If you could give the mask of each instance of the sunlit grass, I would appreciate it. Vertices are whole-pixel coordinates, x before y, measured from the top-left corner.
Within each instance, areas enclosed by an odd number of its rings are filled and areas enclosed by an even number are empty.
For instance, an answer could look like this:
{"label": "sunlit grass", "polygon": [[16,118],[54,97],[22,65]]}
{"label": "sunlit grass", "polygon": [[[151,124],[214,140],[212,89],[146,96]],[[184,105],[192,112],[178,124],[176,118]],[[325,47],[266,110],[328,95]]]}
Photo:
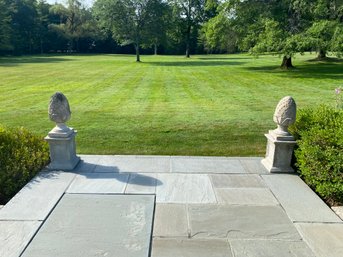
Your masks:
{"label": "sunlit grass", "polygon": [[308,55],[295,57],[294,64],[297,68],[290,71],[283,71],[278,68],[282,60],[275,56],[263,56],[257,59],[247,55],[223,55],[193,56],[190,60],[180,56],[142,56],[142,63],[135,63],[134,56],[116,55],[51,56],[7,57],[0,58],[0,123],[9,126],[24,126],[43,136],[55,125],[48,120],[47,109],[50,96],[57,91],[63,92],[69,100],[72,111],[72,118],[68,125],[78,130],[77,149],[79,153],[106,154],[150,154],[173,155],[216,155],[231,156],[264,155],[266,141],[263,134],[274,127],[272,116],[276,105],[281,98],[287,95],[293,96],[300,108],[316,105],[322,103],[334,104],[334,89],[341,85],[343,76],[343,62],[309,62],[314,56]]}

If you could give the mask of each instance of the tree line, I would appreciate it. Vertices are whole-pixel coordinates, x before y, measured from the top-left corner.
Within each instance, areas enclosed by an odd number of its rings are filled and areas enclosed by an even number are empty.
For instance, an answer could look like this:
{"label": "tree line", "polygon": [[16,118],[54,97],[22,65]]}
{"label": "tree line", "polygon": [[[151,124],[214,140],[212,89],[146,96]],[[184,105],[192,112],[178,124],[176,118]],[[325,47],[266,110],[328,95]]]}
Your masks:
{"label": "tree line", "polygon": [[343,0],[96,0],[92,7],[86,8],[81,0],[66,0],[64,4],[49,4],[43,0],[0,0],[0,54],[30,54],[55,52],[106,53],[131,53],[135,51],[137,61],[140,61],[140,53],[185,54],[188,58],[191,53],[220,53],[249,52],[255,55],[263,53],[274,53],[283,56],[282,67],[292,67],[292,55],[306,51],[316,51],[319,58],[325,58],[327,53],[332,52],[340,56],[343,51]]}

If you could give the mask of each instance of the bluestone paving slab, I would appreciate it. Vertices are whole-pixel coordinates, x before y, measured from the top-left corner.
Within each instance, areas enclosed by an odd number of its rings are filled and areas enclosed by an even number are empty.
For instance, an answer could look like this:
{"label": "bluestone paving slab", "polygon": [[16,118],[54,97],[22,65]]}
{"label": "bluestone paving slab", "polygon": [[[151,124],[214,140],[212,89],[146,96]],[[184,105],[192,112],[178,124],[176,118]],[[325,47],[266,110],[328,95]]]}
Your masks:
{"label": "bluestone paving slab", "polygon": [[269,189],[265,188],[227,188],[223,189],[215,189],[216,197],[217,195],[217,200],[219,204],[226,204],[249,205],[277,205],[279,204]]}
{"label": "bluestone paving slab", "polygon": [[152,257],[232,257],[230,246],[226,240],[194,240],[186,239],[182,240],[174,239],[153,239]]}
{"label": "bluestone paving slab", "polygon": [[155,211],[154,222],[153,237],[187,237],[188,235],[187,208],[185,204],[156,204]]}
{"label": "bluestone paving slab", "polygon": [[34,235],[38,229],[42,222],[38,221],[0,221],[0,257],[18,257],[24,249]]}
{"label": "bluestone paving slab", "polygon": [[146,195],[97,195],[75,194],[66,194],[61,200],[47,220],[24,252],[23,257],[51,256],[58,257],[65,257],[69,256],[78,257],[110,256],[123,257],[148,257],[149,253],[152,224],[152,220],[154,205],[154,196]]}
{"label": "bluestone paving slab", "polygon": [[328,206],[296,175],[286,174],[272,174],[270,175],[262,175],[263,178],[285,210],[292,221],[301,222],[342,222]]}
{"label": "bluestone paving slab", "polygon": [[301,238],[294,226],[280,206],[255,206],[223,205],[189,205],[189,219],[191,231],[191,236],[194,238],[219,238],[252,239],[275,239],[294,240],[292,241],[300,240]]}
{"label": "bluestone paving slab", "polygon": [[242,165],[247,172],[253,174],[269,174],[268,170],[264,167],[261,163],[262,158],[248,158],[244,159],[240,159]]}
{"label": "bluestone paving slab", "polygon": [[156,201],[159,203],[216,203],[215,193],[213,189],[208,175],[202,174],[168,174],[158,174],[157,177],[162,184],[156,187]]}
{"label": "bluestone paving slab", "polygon": [[154,156],[156,157],[150,156],[102,156],[99,161],[97,166],[94,171],[97,172],[122,172],[145,173],[154,173],[158,172],[161,173],[170,172],[170,156]]}
{"label": "bluestone paving slab", "polygon": [[124,193],[129,178],[129,174],[107,173],[80,173],[82,174],[77,174],[75,178],[70,186],[66,192],[69,193]]}
{"label": "bluestone paving slab", "polygon": [[156,192],[156,185],[160,186],[161,184],[162,186],[162,182],[158,180],[156,174],[148,173],[141,173],[143,174],[135,173],[131,173],[129,179],[127,186],[125,190],[125,193],[130,194],[155,194]]}
{"label": "bluestone paving slab", "polygon": [[80,161],[76,167],[74,168],[73,172],[76,173],[89,173],[94,171],[97,165],[96,162],[92,162],[92,163],[84,161],[85,160],[80,160]]}
{"label": "bluestone paving slab", "polygon": [[215,188],[261,188],[266,187],[265,183],[264,182],[259,175],[251,174],[224,174],[226,175],[220,174],[211,174],[210,176],[212,183]]}
{"label": "bluestone paving slab", "polygon": [[175,173],[247,173],[241,164],[241,162],[237,159],[217,157],[192,157],[188,158],[182,157],[171,157],[171,171]]}
{"label": "bluestone paving slab", "polygon": [[267,240],[235,240],[230,242],[230,244],[235,257],[316,257],[313,253],[307,245],[307,244],[302,241],[294,242],[287,241]]}
{"label": "bluestone paving slab", "polygon": [[342,219],[340,220],[343,220],[343,206],[338,206],[336,207],[332,207],[332,209],[336,214],[338,216]]}
{"label": "bluestone paving slab", "polygon": [[44,220],[64,193],[74,178],[76,174],[63,172],[42,172],[33,179],[2,208],[0,212],[0,220]]}
{"label": "bluestone paving slab", "polygon": [[300,233],[313,251],[317,257],[343,257],[343,224],[336,224],[304,223],[297,223],[296,226]]}

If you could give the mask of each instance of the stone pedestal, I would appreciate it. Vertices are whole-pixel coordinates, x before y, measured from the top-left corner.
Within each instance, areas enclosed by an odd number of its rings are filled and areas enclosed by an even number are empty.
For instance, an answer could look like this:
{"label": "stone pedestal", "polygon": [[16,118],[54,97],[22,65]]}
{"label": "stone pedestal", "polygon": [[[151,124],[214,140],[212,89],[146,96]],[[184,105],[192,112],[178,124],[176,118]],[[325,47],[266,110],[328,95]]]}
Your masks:
{"label": "stone pedestal", "polygon": [[72,129],[73,128],[64,127],[62,130],[56,126],[48,135],[45,139],[49,144],[50,150],[50,156],[51,162],[48,167],[49,169],[54,170],[73,170],[81,159],[76,155],[76,150],[75,137],[78,132]]}
{"label": "stone pedestal", "polygon": [[291,161],[294,147],[296,143],[293,136],[289,134],[287,135],[280,135],[275,133],[275,131],[269,131],[269,134],[265,134],[268,141],[267,144],[266,156],[261,162],[268,171],[272,173],[287,173],[294,172],[291,166]]}

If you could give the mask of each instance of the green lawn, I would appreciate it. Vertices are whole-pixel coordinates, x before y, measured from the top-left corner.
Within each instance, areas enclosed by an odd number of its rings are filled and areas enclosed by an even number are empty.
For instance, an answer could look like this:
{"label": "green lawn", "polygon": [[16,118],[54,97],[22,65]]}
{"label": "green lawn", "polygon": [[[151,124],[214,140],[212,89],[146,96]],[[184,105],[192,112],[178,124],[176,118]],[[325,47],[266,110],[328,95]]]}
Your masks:
{"label": "green lawn", "polygon": [[24,126],[44,137],[54,125],[48,118],[47,111],[50,96],[57,91],[63,92],[69,100],[72,112],[72,117],[68,125],[78,130],[77,149],[79,153],[98,154],[149,154],[172,155],[209,155],[232,156],[264,155],[266,142],[263,134],[275,127],[272,118],[276,105],[281,98],[287,95],[293,96],[300,108],[316,105],[322,103],[334,104],[334,89],[342,84],[343,72],[343,62],[320,63],[307,61],[315,57],[308,55],[295,57],[294,64],[297,68],[291,71],[283,71],[278,68],[282,60],[275,56],[262,56],[257,59],[247,55],[221,55],[193,56],[190,60],[180,56],[142,56],[142,63],[135,63],[135,56],[112,55],[1,57],[0,62],[0,123],[7,126]]}

